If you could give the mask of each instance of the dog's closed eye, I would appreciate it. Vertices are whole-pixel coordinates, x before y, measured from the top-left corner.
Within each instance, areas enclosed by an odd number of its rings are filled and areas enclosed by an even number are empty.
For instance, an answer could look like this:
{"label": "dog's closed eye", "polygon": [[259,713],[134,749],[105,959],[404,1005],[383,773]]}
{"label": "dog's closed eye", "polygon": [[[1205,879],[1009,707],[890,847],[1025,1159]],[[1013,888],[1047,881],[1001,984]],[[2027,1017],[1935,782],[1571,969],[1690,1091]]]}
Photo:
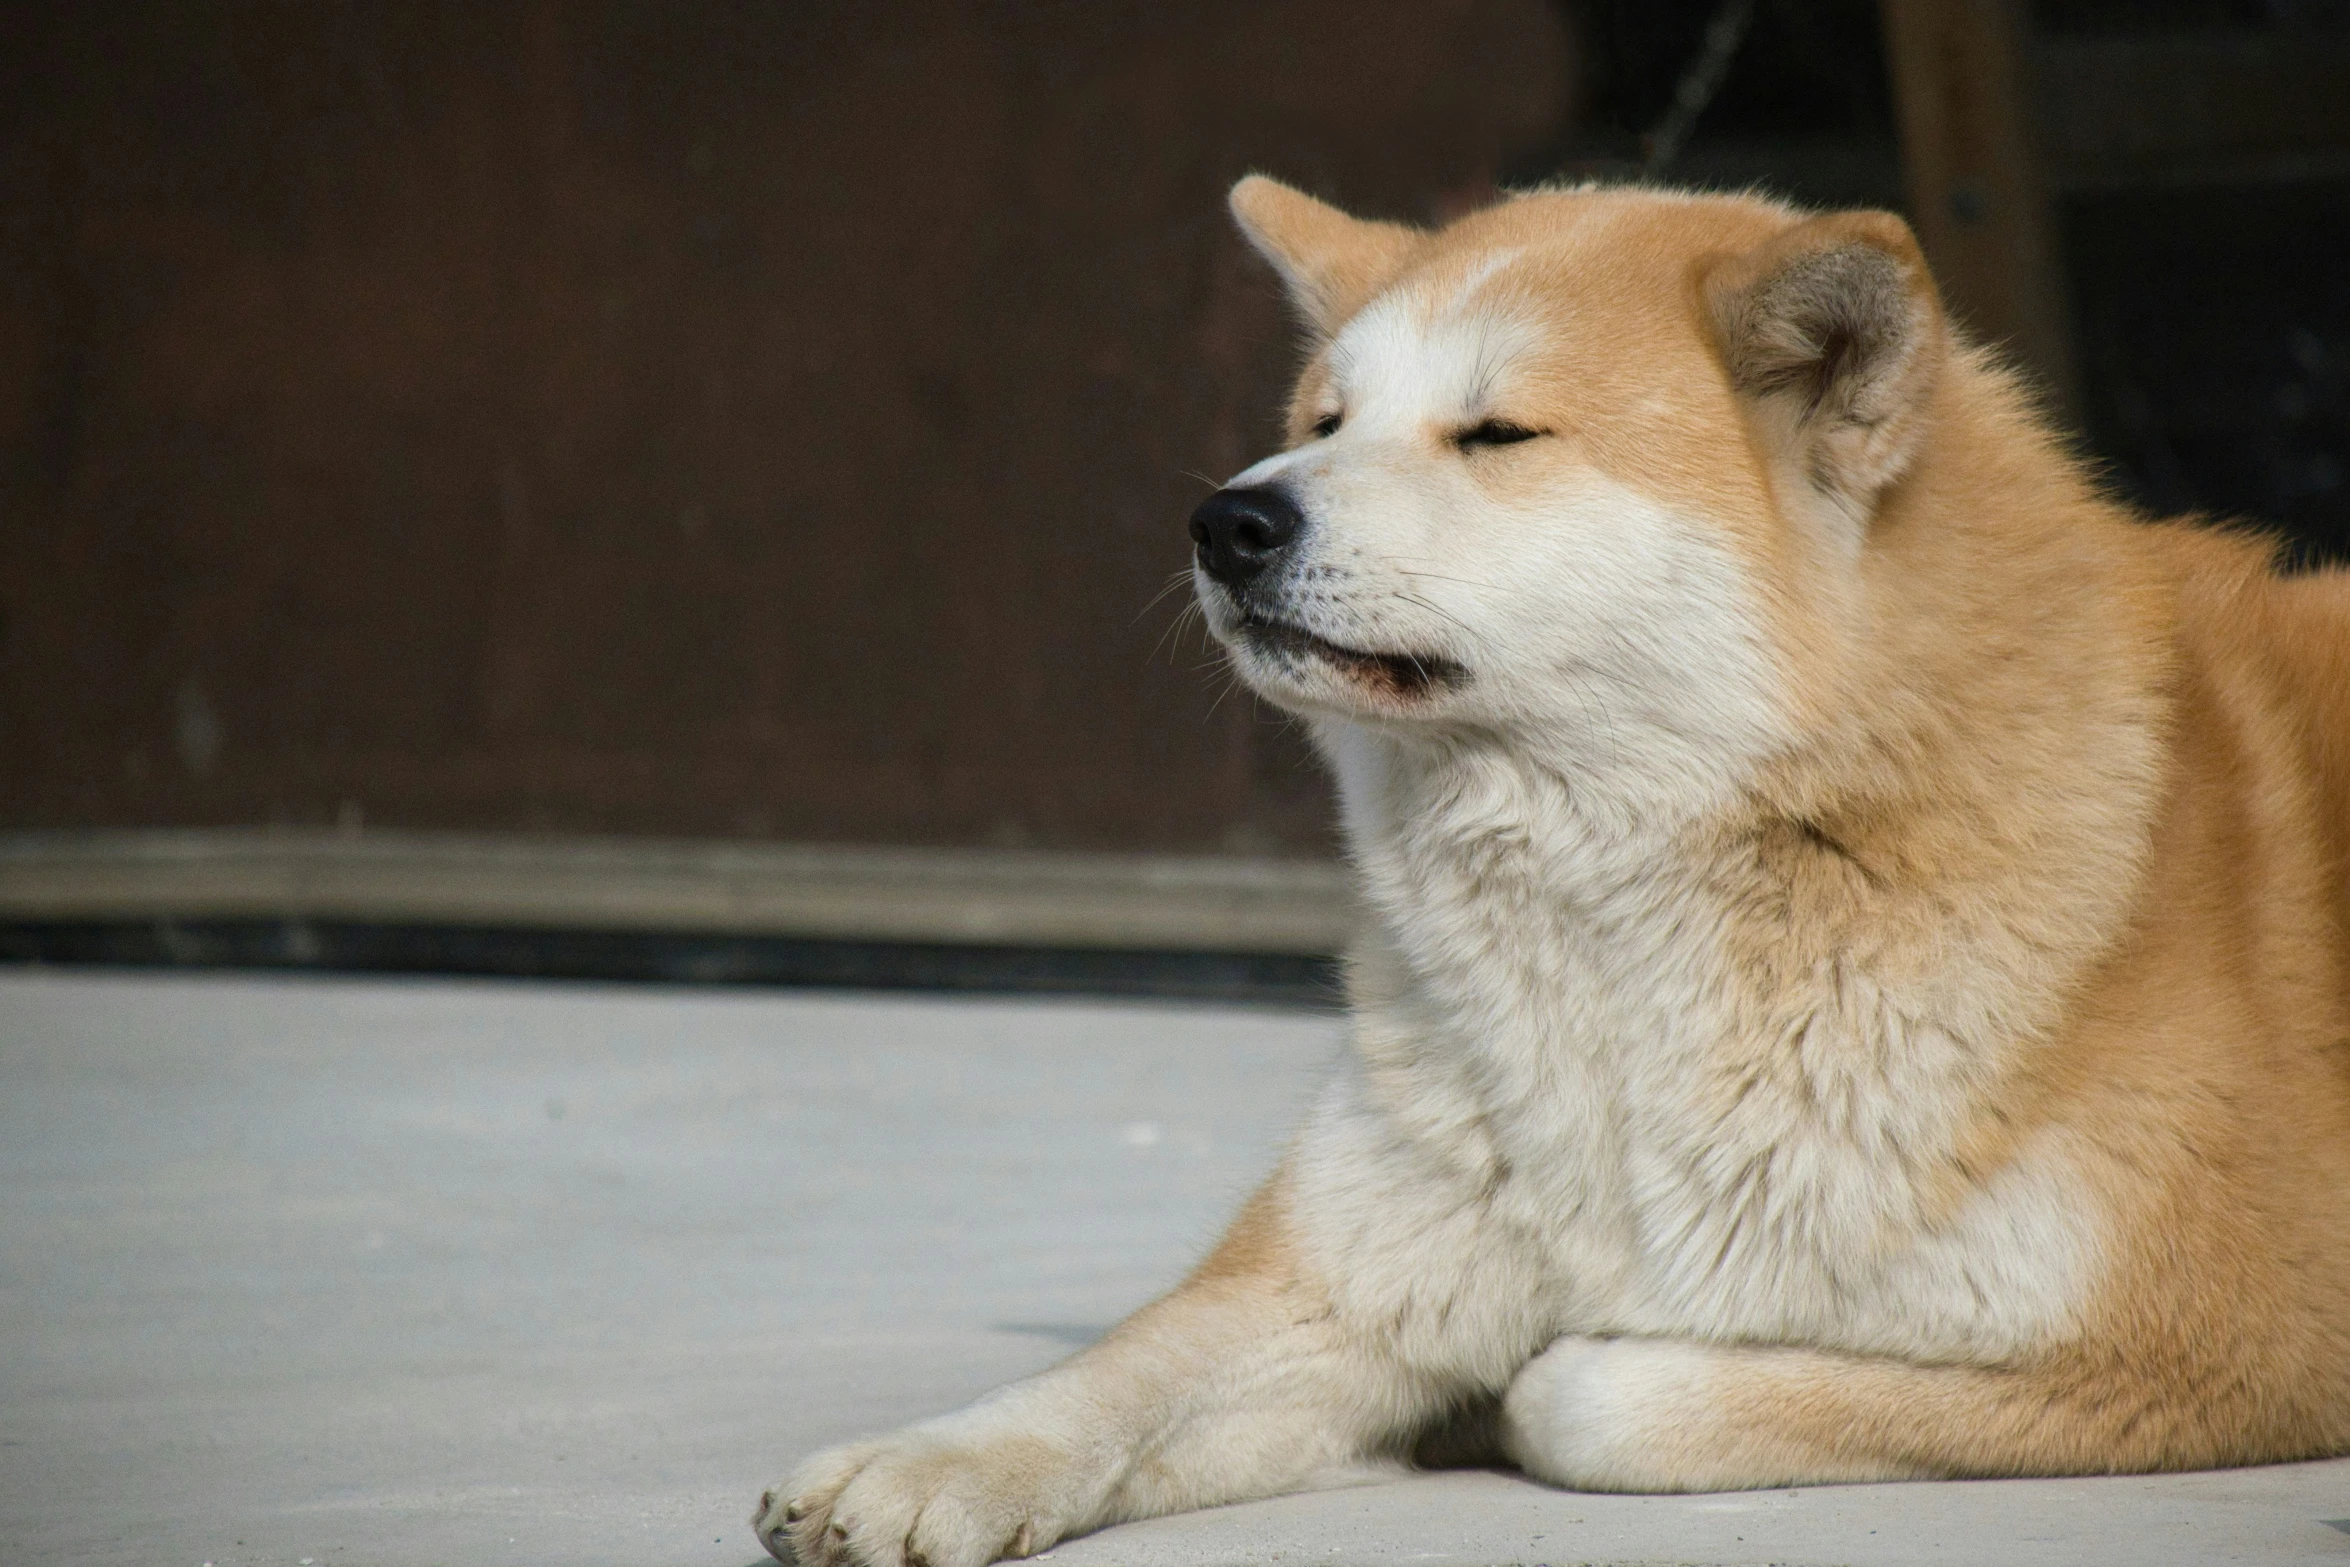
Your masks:
{"label": "dog's closed eye", "polygon": [[1452,439],[1455,446],[1464,452],[1480,448],[1517,444],[1536,438],[1544,432],[1502,420],[1488,419],[1474,426],[1456,432]]}

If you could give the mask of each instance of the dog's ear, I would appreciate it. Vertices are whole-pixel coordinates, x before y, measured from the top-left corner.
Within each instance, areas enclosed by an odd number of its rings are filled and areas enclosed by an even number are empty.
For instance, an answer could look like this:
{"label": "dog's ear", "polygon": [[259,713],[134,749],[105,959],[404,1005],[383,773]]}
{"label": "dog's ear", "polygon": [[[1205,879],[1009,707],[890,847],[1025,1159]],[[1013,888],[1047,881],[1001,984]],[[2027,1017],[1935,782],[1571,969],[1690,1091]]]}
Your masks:
{"label": "dog's ear", "polygon": [[1901,218],[1882,212],[1847,212],[1799,223],[1747,254],[1715,259],[1701,278],[1705,306],[1731,384],[1756,413],[1769,438],[1782,444],[1814,486],[1856,511],[1866,511],[1883,488],[1901,475],[1917,449],[1931,395],[1948,349],[1943,306],[1914,236]]}
{"label": "dog's ear", "polygon": [[1241,233],[1280,273],[1294,306],[1317,338],[1329,336],[1393,274],[1406,253],[1422,239],[1420,231],[1399,224],[1361,220],[1273,179],[1253,174],[1239,181],[1229,193],[1229,205]]}

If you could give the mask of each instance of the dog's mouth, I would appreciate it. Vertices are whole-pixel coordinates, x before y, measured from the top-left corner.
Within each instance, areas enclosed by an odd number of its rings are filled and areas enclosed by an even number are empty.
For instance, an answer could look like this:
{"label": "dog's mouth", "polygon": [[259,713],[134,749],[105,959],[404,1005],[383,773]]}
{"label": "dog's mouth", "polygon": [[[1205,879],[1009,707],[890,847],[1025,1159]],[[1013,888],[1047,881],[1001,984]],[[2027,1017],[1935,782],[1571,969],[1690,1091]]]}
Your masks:
{"label": "dog's mouth", "polygon": [[1436,689],[1458,685],[1466,679],[1466,669],[1455,661],[1434,654],[1374,652],[1340,645],[1296,625],[1251,611],[1244,615],[1237,629],[1254,650],[1295,663],[1314,661],[1333,666],[1353,679],[1398,698],[1420,697]]}

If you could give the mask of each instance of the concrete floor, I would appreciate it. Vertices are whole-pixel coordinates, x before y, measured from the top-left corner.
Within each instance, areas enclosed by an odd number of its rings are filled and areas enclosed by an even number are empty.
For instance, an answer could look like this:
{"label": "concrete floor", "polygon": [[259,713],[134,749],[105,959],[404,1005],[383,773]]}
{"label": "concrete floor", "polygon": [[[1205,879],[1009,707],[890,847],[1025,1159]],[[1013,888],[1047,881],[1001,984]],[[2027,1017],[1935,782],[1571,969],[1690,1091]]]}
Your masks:
{"label": "concrete floor", "polygon": [[[1203,1007],[616,990],[580,986],[21,974],[0,979],[0,1563],[282,1564],[671,1563],[732,1567],[763,1560],[745,1525],[756,1492],[809,1447],[939,1410],[1051,1361],[1175,1278],[1261,1171],[1338,1039],[1331,1019]],[[1061,1564],[1692,1562],[2002,1563],[2349,1562],[2350,1462],[2155,1479],[1843,1488],[1698,1499],[1576,1497],[1496,1474],[1445,1475],[1155,1521],[1067,1544],[1044,1559]]]}

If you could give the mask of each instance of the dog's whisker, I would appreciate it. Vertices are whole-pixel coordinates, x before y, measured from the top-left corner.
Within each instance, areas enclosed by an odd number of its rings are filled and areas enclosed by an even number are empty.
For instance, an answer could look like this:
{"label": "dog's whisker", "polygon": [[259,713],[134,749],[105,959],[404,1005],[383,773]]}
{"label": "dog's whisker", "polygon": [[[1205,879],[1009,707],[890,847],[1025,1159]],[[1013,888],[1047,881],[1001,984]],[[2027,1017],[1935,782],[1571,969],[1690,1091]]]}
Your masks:
{"label": "dog's whisker", "polygon": [[1401,575],[1434,580],[1445,581],[1492,591],[1500,591],[1495,585],[1474,580],[1397,566],[1393,568]]}
{"label": "dog's whisker", "polygon": [[1186,567],[1170,575],[1167,581],[1137,613],[1130,625],[1137,624],[1171,594],[1190,583],[1192,575],[1190,567]]}
{"label": "dog's whisker", "polygon": [[1169,648],[1172,658],[1172,648],[1180,645],[1180,635],[1187,626],[1196,623],[1205,628],[1205,612],[1196,601],[1187,605],[1175,616],[1154,646],[1146,662],[1155,660],[1162,648]]}
{"label": "dog's whisker", "polygon": [[1432,601],[1418,595],[1407,593],[1399,593],[1395,596],[1403,602],[1410,603],[1427,610],[1443,618],[1464,632],[1470,632],[1471,629],[1467,622]]}
{"label": "dog's whisker", "polygon": [[1226,677],[1220,690],[1203,717],[1203,724],[1212,720],[1226,699],[1235,691],[1242,687],[1242,682],[1236,669],[1227,661],[1224,667]]}

